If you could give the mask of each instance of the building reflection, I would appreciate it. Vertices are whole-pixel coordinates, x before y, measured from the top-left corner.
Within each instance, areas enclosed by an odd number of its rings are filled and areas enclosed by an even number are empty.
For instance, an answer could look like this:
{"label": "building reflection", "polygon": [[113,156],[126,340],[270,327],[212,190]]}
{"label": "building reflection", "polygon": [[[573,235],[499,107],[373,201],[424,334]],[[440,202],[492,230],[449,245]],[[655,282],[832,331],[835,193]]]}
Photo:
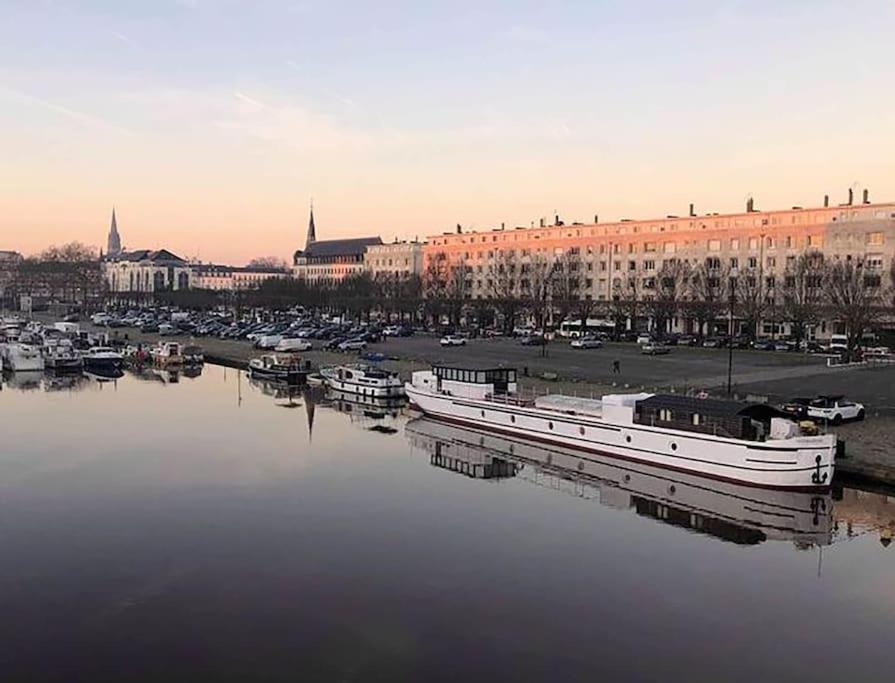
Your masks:
{"label": "building reflection", "polygon": [[833,493],[835,502],[833,518],[837,536],[848,539],[869,534],[877,535],[881,545],[887,548],[891,546],[895,532],[895,495],[849,488],[835,487]]}
{"label": "building reflection", "polygon": [[770,540],[787,541],[802,549],[831,544],[833,540],[832,497],[828,494],[768,490],[712,480],[649,466],[629,463],[593,454],[496,435],[485,431],[456,426],[426,418],[417,418],[406,425],[406,435],[414,447],[428,453],[431,465],[476,478],[498,478],[512,477],[615,508],[727,542],[742,545],[754,545]]}

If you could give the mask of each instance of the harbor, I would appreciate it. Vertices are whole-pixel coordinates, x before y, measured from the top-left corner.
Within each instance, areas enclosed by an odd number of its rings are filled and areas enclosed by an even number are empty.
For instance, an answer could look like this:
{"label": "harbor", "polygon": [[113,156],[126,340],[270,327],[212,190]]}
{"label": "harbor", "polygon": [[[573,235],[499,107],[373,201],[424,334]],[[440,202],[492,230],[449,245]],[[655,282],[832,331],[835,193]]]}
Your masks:
{"label": "harbor", "polygon": [[[206,363],[198,374],[156,367],[125,371],[119,378],[72,377],[66,387],[47,373],[30,385],[10,377],[0,393],[6,447],[0,462],[3,548],[17,560],[0,570],[0,596],[6,609],[6,671],[11,679],[41,671],[43,646],[53,641],[56,667],[75,668],[108,678],[121,652],[145,672],[176,659],[182,674],[196,679],[256,673],[258,649],[266,651],[265,671],[276,678],[300,665],[326,679],[344,678],[359,665],[375,679],[418,680],[434,667],[462,678],[477,678],[492,667],[520,681],[562,657],[567,680],[587,679],[597,654],[603,671],[643,680],[683,665],[684,644],[695,639],[720,643],[705,652],[699,667],[706,678],[723,678],[733,651],[724,645],[733,632],[749,637],[753,656],[740,662],[740,676],[756,679],[770,674],[802,679],[820,666],[833,676],[872,676],[887,663],[885,650],[866,646],[857,662],[815,645],[834,627],[867,644],[891,623],[878,598],[892,572],[895,498],[842,484],[815,493],[756,489],[431,420],[398,400],[335,393],[323,387],[292,387],[249,377],[246,371]],[[780,660],[768,623],[804,633]],[[648,658],[629,657],[652,635],[663,645]],[[198,632],[203,633],[202,657],[177,653]],[[736,611],[737,620],[712,618],[720,604]],[[612,638],[592,638],[612,623]],[[649,619],[637,606],[649,597]],[[41,428],[50,414],[59,428]]]}
{"label": "harbor", "polygon": [[[511,365],[519,370],[520,391],[533,397],[553,393],[583,398],[598,398],[605,394],[645,392],[691,394],[708,389],[713,397],[726,398],[724,369],[725,354],[712,350],[680,348],[670,358],[645,358],[633,344],[609,344],[604,348],[583,353],[558,340],[551,344],[546,355],[506,339],[474,339],[461,349],[444,349],[435,337],[421,335],[409,338],[386,338],[369,348],[377,356],[374,364],[408,381],[413,372],[431,368],[433,363],[450,362],[460,357],[487,364]],[[895,378],[895,366],[877,364],[862,367],[830,368],[819,358],[770,355],[758,352],[737,352],[732,394],[739,400],[753,399],[773,403],[785,402],[785,397],[798,393],[842,391],[868,407],[867,420],[826,427],[844,442],[844,453],[837,458],[836,469],[839,477],[874,486],[895,487],[895,457],[888,445],[895,436],[895,408],[887,398],[888,386]],[[206,362],[248,370],[250,361],[264,355],[253,344],[243,341],[183,335],[176,338],[182,346],[201,346]],[[119,345],[156,347],[167,338],[154,333],[144,333],[136,329],[107,328],[84,321],[79,328],[107,337]],[[297,355],[312,368],[334,368],[361,360],[358,353],[322,349],[319,343]],[[611,373],[611,359],[620,359],[623,371],[619,376]],[[52,326],[55,321],[50,317],[40,316],[42,323]]]}

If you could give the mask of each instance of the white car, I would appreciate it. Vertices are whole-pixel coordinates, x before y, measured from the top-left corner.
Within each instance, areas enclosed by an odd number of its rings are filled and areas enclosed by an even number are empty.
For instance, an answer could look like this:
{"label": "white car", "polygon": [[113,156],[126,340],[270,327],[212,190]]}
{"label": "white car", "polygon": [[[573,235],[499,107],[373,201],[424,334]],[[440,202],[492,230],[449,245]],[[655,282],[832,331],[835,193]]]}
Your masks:
{"label": "white car", "polygon": [[262,335],[258,337],[255,343],[255,347],[262,349],[273,349],[277,347],[277,345],[281,343],[283,339],[282,335],[276,334],[269,334],[267,335]]}
{"label": "white car", "polygon": [[382,331],[383,336],[388,337],[394,337],[400,335],[400,330],[398,326],[391,325],[384,328],[383,333]]}
{"label": "white car", "polygon": [[168,336],[176,334],[176,328],[170,324],[164,323],[159,325],[158,332],[159,336]]}
{"label": "white car", "polygon": [[637,338],[636,343],[640,345],[650,344],[652,340],[649,334],[639,334]]}
{"label": "white car", "polygon": [[863,420],[865,416],[865,407],[859,403],[845,400],[843,396],[822,396],[811,401],[807,408],[807,416],[813,419],[826,421],[832,424],[837,425],[847,420]]}
{"label": "white car", "polygon": [[311,350],[313,345],[310,341],[300,338],[284,338],[275,346],[275,351],[280,352],[302,352]]}
{"label": "white car", "polygon": [[440,343],[442,347],[459,346],[466,346],[466,338],[455,335],[447,335],[441,338]]}
{"label": "white car", "polygon": [[577,349],[598,349],[603,347],[603,342],[598,338],[589,336],[585,336],[574,339],[570,344],[571,347]]}
{"label": "white car", "polygon": [[359,339],[349,339],[342,342],[337,347],[339,351],[362,351],[366,349],[367,345],[366,341]]}

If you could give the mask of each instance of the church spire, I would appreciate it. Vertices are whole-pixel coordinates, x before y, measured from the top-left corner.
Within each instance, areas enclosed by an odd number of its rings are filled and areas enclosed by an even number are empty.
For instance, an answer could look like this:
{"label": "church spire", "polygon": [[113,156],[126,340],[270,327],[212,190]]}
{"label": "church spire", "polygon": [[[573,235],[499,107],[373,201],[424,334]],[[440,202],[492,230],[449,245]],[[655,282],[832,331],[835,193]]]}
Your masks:
{"label": "church spire", "polygon": [[313,199],[310,205],[310,212],[309,225],[307,235],[306,245],[305,249],[307,250],[316,240],[316,234],[313,210]]}
{"label": "church spire", "polygon": [[112,213],[110,230],[109,232],[107,246],[107,254],[110,256],[115,256],[121,253],[121,240],[118,232],[115,208],[113,206]]}

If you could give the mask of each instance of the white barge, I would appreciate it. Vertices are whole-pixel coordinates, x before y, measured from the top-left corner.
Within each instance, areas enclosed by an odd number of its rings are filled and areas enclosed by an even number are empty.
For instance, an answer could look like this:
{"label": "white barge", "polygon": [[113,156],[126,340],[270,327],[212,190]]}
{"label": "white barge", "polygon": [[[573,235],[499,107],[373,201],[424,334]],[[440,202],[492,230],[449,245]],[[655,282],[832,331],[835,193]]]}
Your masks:
{"label": "white barge", "polygon": [[516,370],[504,368],[477,369],[437,366],[430,371],[416,371],[405,387],[409,400],[425,414],[443,420],[634,462],[640,462],[721,480],[768,488],[799,490],[821,490],[829,488],[833,479],[836,435],[802,436],[797,426],[782,413],[769,405],[646,393],[605,395],[599,400],[552,395],[525,402],[516,395]]}
{"label": "white barge", "polygon": [[396,373],[361,364],[351,364],[321,369],[319,373],[328,387],[335,391],[377,398],[388,398],[401,397],[405,395],[404,384]]}

